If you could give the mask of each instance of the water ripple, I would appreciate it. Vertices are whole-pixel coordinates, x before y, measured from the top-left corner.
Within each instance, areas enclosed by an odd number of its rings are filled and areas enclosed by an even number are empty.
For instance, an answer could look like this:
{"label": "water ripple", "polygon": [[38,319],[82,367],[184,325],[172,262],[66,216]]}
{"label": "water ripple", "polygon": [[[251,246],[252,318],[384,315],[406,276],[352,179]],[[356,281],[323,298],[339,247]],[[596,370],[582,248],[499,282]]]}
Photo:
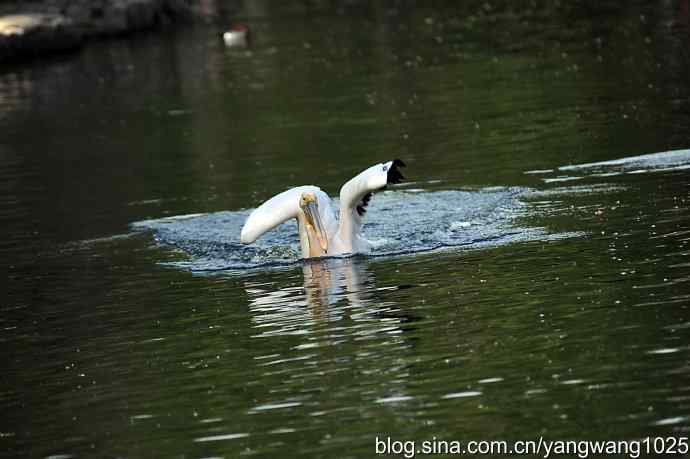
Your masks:
{"label": "water ripple", "polygon": [[[528,189],[493,187],[476,191],[402,192],[386,192],[377,194],[370,207],[364,229],[365,236],[371,237],[374,247],[369,256],[393,256],[461,247],[467,249],[495,246],[524,241],[558,239],[572,234],[551,234],[543,228],[520,226],[517,220],[532,208],[521,199],[530,193]],[[228,270],[283,266],[294,263],[300,256],[295,222],[289,222],[266,234],[252,246],[239,243],[239,233],[250,211],[242,210],[172,217],[138,222],[132,225],[135,230],[152,230],[158,243],[181,250],[189,256],[189,260],[172,262],[172,265],[196,271]],[[279,294],[290,296],[285,291]]]}
{"label": "water ripple", "polygon": [[558,174],[554,177],[545,177],[541,179],[546,183],[570,182],[584,179],[589,177],[598,178],[613,177],[625,174],[642,174],[685,170],[690,169],[690,149],[682,149],[621,158],[613,160],[560,166],[556,169],[526,171],[525,174],[543,176]]}

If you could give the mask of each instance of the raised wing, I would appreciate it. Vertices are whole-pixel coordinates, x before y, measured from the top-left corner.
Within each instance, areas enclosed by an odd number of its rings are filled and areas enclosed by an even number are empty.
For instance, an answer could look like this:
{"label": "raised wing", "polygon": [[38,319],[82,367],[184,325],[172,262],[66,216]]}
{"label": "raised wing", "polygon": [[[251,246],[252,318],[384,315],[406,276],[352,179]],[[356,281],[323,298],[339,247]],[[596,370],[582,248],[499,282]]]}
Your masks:
{"label": "raised wing", "polygon": [[303,192],[315,192],[320,202],[322,199],[329,200],[328,196],[315,186],[299,186],[283,192],[271,198],[262,204],[251,213],[244,225],[241,231],[240,239],[242,243],[249,244],[257,240],[260,236],[281,224],[291,219],[296,218],[299,210],[299,203],[300,197]]}
{"label": "raised wing", "polygon": [[357,252],[357,241],[366,209],[373,192],[383,189],[389,184],[400,183],[404,178],[398,168],[406,166],[403,161],[397,159],[372,166],[345,183],[340,191],[340,221],[339,236],[344,245],[352,247]]}
{"label": "raised wing", "polygon": [[373,192],[384,188],[389,184],[393,184],[400,183],[404,178],[399,170],[400,167],[406,167],[402,160],[396,159],[395,160],[375,165],[362,172],[347,182],[340,190],[340,200],[341,218],[344,211],[355,211],[359,216],[363,215]]}

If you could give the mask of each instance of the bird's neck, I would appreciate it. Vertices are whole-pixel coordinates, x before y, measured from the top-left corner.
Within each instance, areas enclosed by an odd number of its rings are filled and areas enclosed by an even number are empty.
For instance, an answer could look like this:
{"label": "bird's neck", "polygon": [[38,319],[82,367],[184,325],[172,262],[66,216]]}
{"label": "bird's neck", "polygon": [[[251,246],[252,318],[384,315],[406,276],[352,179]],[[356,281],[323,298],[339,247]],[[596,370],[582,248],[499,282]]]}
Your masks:
{"label": "bird's neck", "polygon": [[338,232],[338,238],[341,242],[343,246],[343,250],[346,252],[352,252],[359,225],[353,213],[350,209],[342,207],[341,205]]}

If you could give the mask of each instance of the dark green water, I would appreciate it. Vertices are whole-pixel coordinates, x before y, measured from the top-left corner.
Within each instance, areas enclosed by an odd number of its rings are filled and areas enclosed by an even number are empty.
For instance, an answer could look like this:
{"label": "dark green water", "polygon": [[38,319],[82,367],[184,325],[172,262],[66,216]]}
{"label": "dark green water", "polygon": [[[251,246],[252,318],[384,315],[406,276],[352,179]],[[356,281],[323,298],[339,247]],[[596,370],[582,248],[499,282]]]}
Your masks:
{"label": "dark green water", "polygon": [[[5,280],[0,305],[0,456],[5,457],[373,457],[376,435],[402,440],[579,439],[631,440],[649,436],[687,436],[690,429],[690,153],[667,154],[636,162],[557,170],[561,167],[690,148],[690,36],[687,0],[644,2],[621,9],[608,3],[553,9],[488,5],[423,9],[352,8],[345,13],[268,10],[247,20],[256,35],[252,51],[224,49],[213,26],[98,43],[80,53],[0,70],[0,261]],[[408,183],[393,193],[459,191],[469,194],[517,186],[526,191],[512,227],[532,231],[536,237],[394,257],[365,257],[200,275],[187,269],[188,253],[157,242],[152,233],[131,230],[134,222],[183,214],[246,210],[288,187],[315,183],[334,196],[343,182],[370,164],[395,157],[406,160]],[[482,227],[459,225],[470,236]]]}

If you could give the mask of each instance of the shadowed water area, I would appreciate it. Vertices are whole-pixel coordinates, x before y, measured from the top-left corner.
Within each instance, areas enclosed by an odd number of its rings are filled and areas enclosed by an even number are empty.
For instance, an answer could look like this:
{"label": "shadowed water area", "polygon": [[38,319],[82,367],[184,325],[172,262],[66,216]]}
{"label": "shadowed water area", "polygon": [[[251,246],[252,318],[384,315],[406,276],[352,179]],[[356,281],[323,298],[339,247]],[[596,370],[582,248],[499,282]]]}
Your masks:
{"label": "shadowed water area", "polygon": [[[639,439],[649,435],[687,437],[690,425],[690,35],[687,1],[632,2],[624,8],[608,2],[584,2],[558,7],[529,3],[438,3],[436,8],[341,6],[282,7],[257,2],[240,16],[255,34],[251,49],[225,49],[218,35],[231,20],[90,44],[81,52],[0,70],[0,264],[6,280],[0,305],[0,340],[3,350],[0,378],[0,457],[373,457],[376,435],[401,440],[430,440]],[[239,243],[239,232],[249,212],[270,197],[292,186],[314,184],[335,198],[344,182],[371,164],[394,158],[404,159],[406,181],[372,197],[363,233],[374,244],[370,255],[300,261],[295,223],[287,223],[248,247]]]}

